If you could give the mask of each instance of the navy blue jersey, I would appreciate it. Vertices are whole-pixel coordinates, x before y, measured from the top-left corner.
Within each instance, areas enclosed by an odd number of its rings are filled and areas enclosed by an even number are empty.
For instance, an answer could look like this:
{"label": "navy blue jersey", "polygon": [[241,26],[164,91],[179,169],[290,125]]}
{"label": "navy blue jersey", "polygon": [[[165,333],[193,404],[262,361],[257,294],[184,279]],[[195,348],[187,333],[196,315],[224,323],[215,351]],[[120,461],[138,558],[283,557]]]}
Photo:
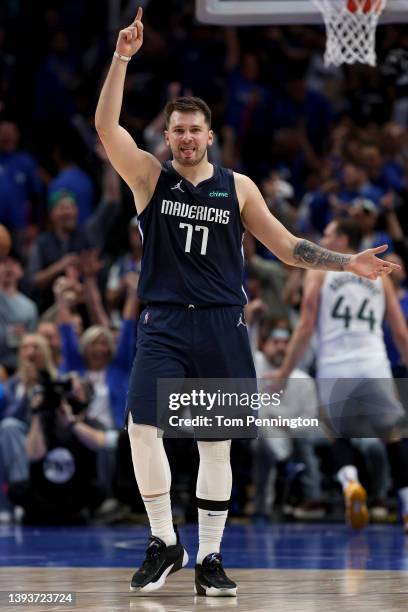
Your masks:
{"label": "navy blue jersey", "polygon": [[164,162],[153,196],[147,207],[138,217],[143,243],[143,252],[141,272],[139,283],[139,296],[142,301],[150,303],[161,302],[180,304],[211,305],[244,305],[247,301],[243,286],[243,255],[242,240],[244,229],[241,221],[233,171],[215,165],[213,176],[195,186],[176,172],[170,162]]}

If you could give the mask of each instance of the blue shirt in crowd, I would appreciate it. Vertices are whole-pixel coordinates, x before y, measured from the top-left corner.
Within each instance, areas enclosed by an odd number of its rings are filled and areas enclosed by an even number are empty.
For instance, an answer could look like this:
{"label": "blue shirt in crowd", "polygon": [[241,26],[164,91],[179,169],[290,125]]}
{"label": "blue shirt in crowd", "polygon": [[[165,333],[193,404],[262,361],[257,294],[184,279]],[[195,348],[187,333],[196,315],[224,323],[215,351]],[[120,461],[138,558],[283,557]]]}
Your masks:
{"label": "blue shirt in crowd", "polygon": [[87,173],[77,166],[72,166],[60,172],[49,185],[48,195],[50,196],[56,192],[62,189],[66,190],[74,194],[78,209],[78,223],[81,224],[92,214],[94,201],[94,188],[91,180]]}
{"label": "blue shirt in crowd", "polygon": [[18,230],[23,229],[27,226],[29,219],[29,210],[28,203],[40,193],[41,189],[41,184],[37,169],[36,163],[29,153],[21,152],[15,152],[13,153],[0,153],[0,223],[4,223],[8,227],[13,230]]}

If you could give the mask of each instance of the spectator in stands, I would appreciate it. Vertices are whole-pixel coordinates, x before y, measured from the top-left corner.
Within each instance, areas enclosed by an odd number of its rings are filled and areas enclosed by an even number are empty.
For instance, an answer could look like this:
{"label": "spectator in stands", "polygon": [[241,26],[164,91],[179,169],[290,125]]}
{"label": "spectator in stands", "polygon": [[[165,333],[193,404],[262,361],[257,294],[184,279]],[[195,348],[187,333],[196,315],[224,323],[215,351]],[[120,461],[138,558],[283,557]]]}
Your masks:
{"label": "spectator in stands", "polygon": [[316,229],[321,233],[330,221],[337,216],[343,216],[348,213],[351,203],[358,198],[370,200],[378,207],[380,206],[381,192],[369,182],[367,174],[363,167],[357,163],[347,162],[343,168],[340,182],[332,177],[326,180],[319,189],[308,197],[307,202],[311,226]]}
{"label": "spectator in stands", "polygon": [[407,188],[407,181],[404,175],[404,165],[395,160],[385,160],[383,155],[379,146],[375,144],[366,144],[361,147],[361,159],[369,180],[372,185],[383,195],[390,192],[394,192],[398,193]]}
{"label": "spectator in stands", "polygon": [[128,378],[132,364],[135,347],[135,320],[137,308],[137,299],[135,295],[135,284],[129,288],[124,308],[123,319],[116,348],[113,336],[109,328],[102,325],[94,325],[88,328],[81,337],[78,343],[70,317],[70,312],[65,303],[63,293],[58,305],[59,311],[60,332],[62,340],[62,351],[67,371],[76,371],[86,376],[92,383],[94,387],[94,397],[90,407],[90,415],[96,418],[108,428],[122,427],[123,423],[123,413],[127,389]]}
{"label": "spectator in stands", "polygon": [[[274,501],[278,462],[294,459],[303,464],[304,468],[300,478],[303,500],[293,514],[299,518],[320,518],[325,514],[320,483],[321,475],[317,457],[314,451],[314,441],[307,431],[298,430],[295,437],[283,428],[274,431],[273,437],[270,430],[266,428],[253,445],[255,497],[255,519],[269,520]],[[262,407],[259,412],[260,417],[317,417],[318,413],[318,399],[314,380],[304,372],[297,369],[287,385],[278,408],[272,406]],[[272,329],[261,350],[256,350],[258,327],[256,321],[256,313],[253,313],[252,321],[248,321],[257,377],[261,378],[268,372],[280,366],[283,361],[290,338],[289,329],[276,328]]]}
{"label": "spectator in stands", "polygon": [[[64,293],[64,298],[69,307],[71,314],[71,322],[73,323],[74,318],[77,314],[82,321],[81,326],[81,330],[83,331],[82,313],[78,312],[78,310],[82,304],[84,295],[83,284],[71,272],[70,276],[60,276],[53,282],[53,290],[55,301],[42,315],[41,320],[44,321],[56,323],[58,319],[58,301],[57,297],[60,293]],[[87,250],[85,254],[89,253]]]}
{"label": "spectator in stands", "polygon": [[41,234],[33,244],[28,264],[27,279],[32,285],[34,298],[42,311],[52,303],[52,294],[50,290],[52,283],[56,277],[68,271],[78,274],[79,259],[78,255],[82,251],[90,248],[92,236],[77,227],[77,206],[73,195],[65,191],[58,191],[49,199],[49,215],[51,223],[51,231]]}
{"label": "spectator in stands", "polygon": [[37,308],[34,302],[27,297],[18,290],[18,284],[23,275],[23,271],[21,263],[15,254],[11,254],[0,262],[0,362],[11,374],[16,369],[18,348],[21,339],[26,333],[35,331],[38,315]]}
{"label": "spectator in stands", "polygon": [[39,305],[41,313],[52,304],[52,284],[55,278],[67,272],[71,272],[75,276],[79,276],[79,254],[87,250],[102,248],[118,213],[121,200],[119,177],[109,164],[105,162],[104,170],[102,199],[97,209],[82,227],[78,227],[78,208],[73,194],[62,190],[56,192],[49,198],[49,206],[51,226],[50,231],[41,234],[33,245],[28,263],[27,278],[32,284],[33,296]]}
{"label": "spectator in stands", "polygon": [[123,310],[123,319],[116,344],[112,333],[106,325],[94,325],[88,328],[78,341],[72,322],[71,313],[62,292],[58,297],[58,312],[59,328],[62,340],[62,352],[66,371],[77,371],[93,384],[94,395],[88,411],[89,417],[97,419],[107,430],[107,442],[105,448],[101,454],[99,476],[105,487],[107,496],[111,494],[112,478],[114,473],[119,429],[123,428],[128,381],[135,351],[136,335],[135,319],[138,308],[138,300],[136,294],[138,278],[134,273],[127,275],[127,295]]}
{"label": "spectator in stands", "polygon": [[265,317],[270,321],[276,322],[277,320],[282,319],[290,320],[292,317],[293,298],[297,291],[298,287],[301,283],[302,276],[302,272],[283,264],[279,261],[267,259],[256,254],[254,241],[251,236],[246,242],[246,263],[251,282],[258,281],[259,287],[259,296],[266,305]]}
{"label": "spectator in stands", "polygon": [[12,502],[24,508],[24,522],[30,524],[66,524],[86,521],[89,516],[88,512],[96,509],[103,501],[105,495],[97,483],[97,450],[104,447],[106,438],[100,423],[90,418],[87,411],[92,391],[88,384],[76,377],[71,377],[70,389],[60,388],[58,380],[52,383],[45,379],[30,402],[31,420],[25,444],[26,455],[31,464],[29,474],[26,478],[11,482],[9,493]]}
{"label": "spectator in stands", "polygon": [[55,301],[43,314],[41,318],[43,322],[58,323],[59,315],[59,304],[61,297],[67,309],[67,315],[63,322],[67,322],[67,316],[75,330],[76,336],[80,337],[84,329],[84,323],[110,326],[110,322],[103,306],[96,276],[103,266],[96,250],[82,252],[78,259],[82,282],[77,278],[71,276],[60,276],[53,282],[53,290]]}
{"label": "spectator in stands", "polygon": [[0,222],[3,223],[13,231],[24,230],[32,219],[36,217],[36,208],[41,192],[41,185],[36,162],[29,153],[19,150],[20,133],[16,123],[10,120],[0,120]]}
{"label": "spectator in stands", "polygon": [[73,194],[78,210],[78,225],[80,226],[91,216],[94,206],[94,189],[93,184],[89,176],[83,169],[79,167],[75,161],[74,145],[69,136],[62,134],[57,144],[54,149],[52,156],[57,168],[57,174],[48,187],[48,197],[52,198],[54,194],[62,190]]}
{"label": "spectator in stands", "polygon": [[314,150],[310,143],[303,125],[298,127],[281,127],[274,130],[273,135],[271,151],[271,165],[278,171],[282,178],[290,183],[293,187],[296,198],[303,197],[308,178],[311,172],[318,171],[321,166],[321,160]]}
{"label": "spectator in stands", "polygon": [[298,230],[298,214],[295,203],[294,195],[294,190],[291,184],[280,177],[279,173],[275,171],[271,171],[267,177],[262,181],[261,190],[262,194],[269,209],[276,218],[284,224],[287,229],[294,232]]}
{"label": "spectator in stands", "polygon": [[388,253],[392,252],[394,248],[392,241],[387,233],[378,229],[378,223],[380,214],[380,210],[372,200],[364,198],[357,198],[352,204],[350,208],[350,214],[354,219],[358,220],[363,236],[360,249],[374,248],[384,244],[388,244]]}
{"label": "spectator in stands", "polygon": [[63,371],[65,370],[62,359],[61,341],[57,324],[51,321],[43,320],[39,322],[36,332],[45,338],[47,342],[50,349],[53,363],[55,368],[59,371],[60,367]]}
{"label": "spectator in stands", "polygon": [[380,190],[370,182],[368,174],[364,167],[355,163],[348,162],[344,165],[341,180],[340,190],[338,196],[340,203],[347,204],[351,203],[357,198],[366,198],[372,200],[376,206],[379,206],[380,198],[382,194]]}
{"label": "spectator in stands", "polygon": [[4,494],[4,486],[15,481],[28,479],[28,463],[25,452],[25,442],[30,420],[30,402],[33,391],[40,382],[42,375],[45,371],[50,379],[55,377],[56,371],[52,362],[51,354],[46,340],[38,334],[28,334],[22,338],[19,350],[19,363],[17,373],[6,381],[4,388],[5,395],[3,412],[0,417],[0,512],[5,520],[11,520],[11,509],[7,499]]}
{"label": "spectator in stands", "polygon": [[141,267],[142,245],[141,238],[139,230],[137,217],[136,216],[131,219],[128,232],[130,251],[119,258],[110,268],[107,284],[106,293],[106,298],[108,306],[111,311],[116,311],[116,318],[118,315],[117,308],[123,305],[123,300],[126,294],[126,278],[129,273],[139,274]]}

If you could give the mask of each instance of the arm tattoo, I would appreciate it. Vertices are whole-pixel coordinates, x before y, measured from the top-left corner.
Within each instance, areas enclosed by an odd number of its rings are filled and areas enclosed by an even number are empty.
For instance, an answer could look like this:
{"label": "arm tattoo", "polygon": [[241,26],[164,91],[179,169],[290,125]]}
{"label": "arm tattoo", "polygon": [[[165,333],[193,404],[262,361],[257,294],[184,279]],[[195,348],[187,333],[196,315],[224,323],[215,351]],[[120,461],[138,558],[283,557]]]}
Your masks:
{"label": "arm tattoo", "polygon": [[313,269],[332,270],[343,271],[345,266],[351,261],[351,255],[345,255],[328,250],[323,248],[318,245],[306,240],[300,240],[296,245],[294,251],[294,259],[305,267]]}

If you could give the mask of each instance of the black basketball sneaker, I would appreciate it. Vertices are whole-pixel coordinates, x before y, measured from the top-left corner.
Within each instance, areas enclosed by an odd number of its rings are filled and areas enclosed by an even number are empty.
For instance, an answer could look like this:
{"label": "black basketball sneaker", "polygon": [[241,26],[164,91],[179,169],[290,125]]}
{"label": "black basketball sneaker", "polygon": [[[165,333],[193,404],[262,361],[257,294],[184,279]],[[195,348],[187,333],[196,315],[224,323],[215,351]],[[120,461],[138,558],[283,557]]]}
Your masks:
{"label": "black basketball sneaker", "polygon": [[143,593],[150,592],[160,589],[165,583],[167,576],[179,570],[187,565],[188,561],[188,554],[181,544],[176,525],[174,527],[177,539],[176,544],[168,546],[159,538],[155,536],[150,536],[145,559],[142,565],[135,573],[132,578],[130,586],[130,591]]}
{"label": "black basketball sneaker", "polygon": [[226,576],[222,563],[222,556],[218,553],[211,553],[203,559],[202,564],[195,564],[195,592],[197,595],[212,596],[231,596],[235,597],[237,593],[237,585]]}

